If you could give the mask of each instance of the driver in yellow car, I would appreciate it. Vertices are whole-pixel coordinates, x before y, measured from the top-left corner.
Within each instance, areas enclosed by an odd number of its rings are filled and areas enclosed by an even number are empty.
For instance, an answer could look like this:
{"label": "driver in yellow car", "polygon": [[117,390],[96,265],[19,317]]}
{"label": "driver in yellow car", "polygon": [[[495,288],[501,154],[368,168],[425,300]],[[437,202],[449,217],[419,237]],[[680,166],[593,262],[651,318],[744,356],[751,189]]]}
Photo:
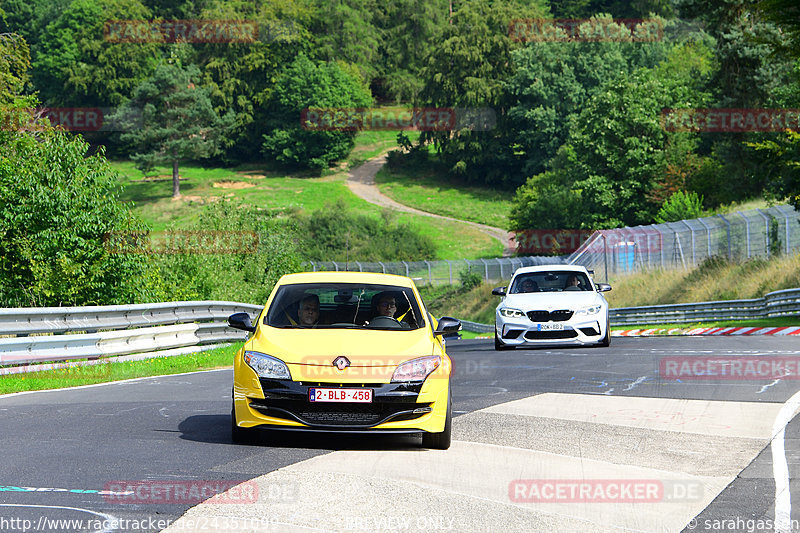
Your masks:
{"label": "driver in yellow car", "polygon": [[306,326],[312,326],[316,325],[319,319],[320,311],[320,307],[319,296],[312,294],[305,297],[299,304],[298,313],[299,325]]}
{"label": "driver in yellow car", "polygon": [[394,318],[397,308],[395,297],[391,293],[386,293],[378,300],[376,308],[377,308],[377,316],[388,316]]}

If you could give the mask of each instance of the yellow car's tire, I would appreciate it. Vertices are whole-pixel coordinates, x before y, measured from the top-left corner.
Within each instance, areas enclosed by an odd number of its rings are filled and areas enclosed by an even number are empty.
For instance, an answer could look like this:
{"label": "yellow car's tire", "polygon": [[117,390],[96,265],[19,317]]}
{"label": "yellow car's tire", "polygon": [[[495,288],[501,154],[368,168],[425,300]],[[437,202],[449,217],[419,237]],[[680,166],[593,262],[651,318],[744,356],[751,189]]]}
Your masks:
{"label": "yellow car's tire", "polygon": [[426,448],[446,450],[450,447],[451,441],[452,411],[452,399],[449,393],[448,395],[448,404],[446,416],[445,426],[443,431],[439,433],[423,433],[422,442],[422,446]]}

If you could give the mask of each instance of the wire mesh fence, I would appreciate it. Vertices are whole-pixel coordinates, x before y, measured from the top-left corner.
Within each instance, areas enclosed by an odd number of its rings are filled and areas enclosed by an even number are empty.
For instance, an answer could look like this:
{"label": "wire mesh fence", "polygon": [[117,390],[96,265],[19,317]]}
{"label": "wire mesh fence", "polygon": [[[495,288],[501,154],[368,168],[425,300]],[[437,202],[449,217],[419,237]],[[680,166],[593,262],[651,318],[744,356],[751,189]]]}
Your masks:
{"label": "wire mesh fence", "polygon": [[737,260],[793,253],[800,249],[800,214],[787,204],[763,209],[757,209],[676,222],[597,231],[566,259],[568,263],[583,265],[608,279],[609,276],[659,268],[663,269],[690,268],[713,256]]}
{"label": "wire mesh fence", "polygon": [[510,279],[513,273],[517,268],[534,265],[564,263],[565,257],[536,256],[468,260],[444,260],[408,262],[404,261],[396,262],[310,262],[313,271],[341,271],[374,272],[400,275],[409,277],[422,284],[451,284],[459,282],[459,277],[464,271],[478,274],[484,281],[501,281]]}
{"label": "wire mesh fence", "polygon": [[596,279],[653,269],[692,268],[710,257],[718,256],[738,260],[794,253],[800,250],[800,214],[787,204],[763,209],[757,209],[675,222],[595,231],[573,254],[561,256],[527,256],[489,259],[380,262],[310,262],[312,271],[345,271],[378,272],[407,276],[423,284],[451,284],[459,282],[461,272],[477,273],[484,281],[508,281],[518,267],[547,264],[579,264],[595,272]]}

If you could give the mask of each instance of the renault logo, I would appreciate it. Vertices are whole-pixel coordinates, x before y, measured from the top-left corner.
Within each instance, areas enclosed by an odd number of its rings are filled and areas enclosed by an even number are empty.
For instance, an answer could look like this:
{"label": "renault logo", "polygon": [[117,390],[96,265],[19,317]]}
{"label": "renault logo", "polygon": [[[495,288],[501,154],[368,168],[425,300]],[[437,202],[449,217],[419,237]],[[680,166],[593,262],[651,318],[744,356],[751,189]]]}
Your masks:
{"label": "renault logo", "polygon": [[346,368],[350,366],[350,361],[344,356],[340,356],[333,360],[333,364],[338,370],[342,371]]}

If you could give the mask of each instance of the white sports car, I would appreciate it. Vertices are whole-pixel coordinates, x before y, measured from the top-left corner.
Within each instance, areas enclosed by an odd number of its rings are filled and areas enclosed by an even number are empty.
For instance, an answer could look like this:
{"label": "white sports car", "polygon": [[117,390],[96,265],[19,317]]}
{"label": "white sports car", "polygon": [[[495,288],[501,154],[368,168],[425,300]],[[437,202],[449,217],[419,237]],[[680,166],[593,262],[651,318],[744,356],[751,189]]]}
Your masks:
{"label": "white sports car", "polygon": [[612,290],[610,285],[593,282],[587,270],[583,266],[565,265],[541,265],[517,269],[508,287],[496,287],[491,293],[504,297],[496,309],[495,334],[495,350],[511,349],[516,346],[555,345],[589,345],[610,346],[610,338],[608,314],[609,304],[600,293]]}

